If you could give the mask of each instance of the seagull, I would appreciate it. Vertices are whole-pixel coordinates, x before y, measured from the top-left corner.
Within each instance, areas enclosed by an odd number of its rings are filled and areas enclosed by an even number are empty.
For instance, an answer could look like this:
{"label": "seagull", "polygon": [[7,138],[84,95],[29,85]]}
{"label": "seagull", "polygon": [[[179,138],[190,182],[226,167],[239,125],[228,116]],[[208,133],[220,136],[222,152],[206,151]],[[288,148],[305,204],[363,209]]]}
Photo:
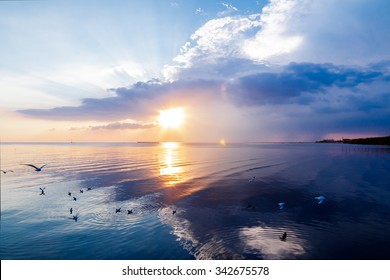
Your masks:
{"label": "seagull", "polygon": [[283,209],[285,204],[287,203],[284,202],[280,202],[279,204],[278,202],[279,208],[279,209]]}
{"label": "seagull", "polygon": [[318,204],[317,202],[318,205],[322,203],[325,199],[325,197],[321,195],[321,196],[316,197],[314,198],[318,200]]}
{"label": "seagull", "polygon": [[68,192],[68,196],[71,196],[71,192]]}
{"label": "seagull", "polygon": [[121,208],[116,208],[116,213],[120,212],[121,210]]}
{"label": "seagull", "polygon": [[41,192],[40,195],[45,195],[44,189],[46,188],[44,187],[45,188],[40,188]]}
{"label": "seagull", "polygon": [[128,214],[132,214],[134,212],[131,210],[127,210]]}
{"label": "seagull", "polygon": [[75,220],[76,223],[79,217],[78,214],[74,215],[73,215],[72,219]]}
{"label": "seagull", "polygon": [[87,191],[92,190],[92,189],[93,188],[89,187],[88,186]]}
{"label": "seagull", "polygon": [[73,208],[70,208],[70,214],[72,214],[73,210]]}
{"label": "seagull", "polygon": [[75,197],[73,197],[73,200],[76,201],[78,199]]}
{"label": "seagull", "polygon": [[84,192],[83,189],[80,189],[80,193],[83,193]]}
{"label": "seagull", "polygon": [[9,171],[3,170],[0,171],[4,173],[2,174],[6,174],[8,172],[15,172],[12,170],[7,170]]}
{"label": "seagull", "polygon": [[172,213],[172,215],[175,215],[176,214],[176,210],[173,210]]}
{"label": "seagull", "polygon": [[46,166],[47,164],[44,165],[40,167],[36,167],[35,165],[29,164],[20,164],[23,165],[30,166],[36,169],[34,170],[38,172],[42,170],[42,168]]}
{"label": "seagull", "polygon": [[285,241],[287,237],[287,233],[285,231],[280,237],[279,235],[279,239],[283,241]]}
{"label": "seagull", "polygon": [[255,180],[255,176],[252,177],[252,178],[247,181],[252,182]]}

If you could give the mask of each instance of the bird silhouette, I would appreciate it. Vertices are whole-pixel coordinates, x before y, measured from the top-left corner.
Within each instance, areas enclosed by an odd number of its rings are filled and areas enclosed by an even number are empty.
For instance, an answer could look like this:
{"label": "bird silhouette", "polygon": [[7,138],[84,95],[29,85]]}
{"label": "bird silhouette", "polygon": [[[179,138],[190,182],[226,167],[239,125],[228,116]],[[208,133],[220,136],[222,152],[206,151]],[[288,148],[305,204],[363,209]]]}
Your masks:
{"label": "bird silhouette", "polygon": [[87,190],[88,191],[92,190],[92,188],[90,187],[88,187]]}
{"label": "bird silhouette", "polygon": [[177,211],[175,210],[173,210],[172,213],[172,215],[175,215]]}
{"label": "bird silhouette", "polygon": [[68,196],[71,196],[71,192],[68,192]]}
{"label": "bird silhouette", "polygon": [[121,212],[121,208],[116,208],[115,212],[116,210],[116,213]]}
{"label": "bird silhouette", "polygon": [[15,172],[12,170],[1,170],[2,173],[5,174],[8,172]]}
{"label": "bird silhouette", "polygon": [[36,165],[28,164],[20,164],[23,165],[29,166],[35,168],[35,172],[36,170],[38,172],[42,170],[42,168],[46,166],[48,164],[43,165],[40,167],[34,166]]}
{"label": "bird silhouette", "polygon": [[72,198],[74,199],[72,200],[77,201],[77,198],[75,197]]}
{"label": "bird silhouette", "polygon": [[285,231],[280,237],[279,235],[279,239],[283,241],[285,241],[287,237],[287,233]]}
{"label": "bird silhouette", "polygon": [[131,210],[127,210],[128,214],[132,214],[134,212]]}
{"label": "bird silhouette", "polygon": [[70,208],[70,214],[74,213],[73,212],[73,208]]}
{"label": "bird silhouette", "polygon": [[77,214],[75,216],[74,214],[72,218],[76,223],[78,221],[79,215]]}
{"label": "bird silhouette", "polygon": [[83,193],[84,192],[83,189],[80,189],[80,193]]}
{"label": "bird silhouette", "polygon": [[41,192],[40,195],[45,195],[44,189],[46,188],[44,187],[45,188],[40,188]]}

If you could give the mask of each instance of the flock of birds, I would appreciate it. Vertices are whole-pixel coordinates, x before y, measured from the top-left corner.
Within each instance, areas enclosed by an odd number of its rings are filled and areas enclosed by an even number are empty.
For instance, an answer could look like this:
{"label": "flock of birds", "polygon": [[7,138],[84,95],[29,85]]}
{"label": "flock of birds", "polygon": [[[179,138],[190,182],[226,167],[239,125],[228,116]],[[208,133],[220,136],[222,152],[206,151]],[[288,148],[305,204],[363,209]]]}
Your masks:
{"label": "flock of birds", "polygon": [[[20,164],[22,165],[29,166],[35,169],[36,172],[40,172],[47,164],[41,165],[43,166],[38,167],[32,164]],[[314,197],[317,201],[317,205],[323,204],[322,203],[326,200],[325,196],[321,195],[320,196]],[[69,211],[72,216],[71,220],[72,219],[76,222],[78,221],[79,215],[80,214],[73,215],[74,208],[73,210],[72,206],[69,210]],[[287,232],[284,232],[280,237],[279,235],[279,239],[283,241],[286,241],[287,237]],[[279,207],[279,209],[284,209],[284,208],[286,204],[285,202],[280,202],[277,204]],[[41,188],[39,188],[41,192],[40,191],[40,195],[45,195],[45,187]],[[2,173],[5,174],[9,172],[15,172],[12,170],[1,170]],[[254,176],[247,181],[251,182],[254,182],[257,178]],[[119,213],[121,212],[121,208],[116,208],[114,213]],[[129,215],[133,213],[132,209],[128,210],[127,211],[128,216]],[[172,210],[172,215],[176,215],[176,210]],[[87,187],[87,191],[89,191],[93,189],[91,187]],[[68,191],[68,196],[72,197],[72,193]],[[73,201],[77,201],[77,197],[73,196]],[[247,208],[253,208],[255,207],[249,204]],[[84,189],[80,189],[80,193],[84,193]]]}
{"label": "flock of birds", "polygon": [[[325,200],[326,199],[325,196],[321,195],[313,198],[317,200],[317,205],[318,205],[322,204]],[[279,235],[279,239],[283,241],[286,241],[287,237],[287,233],[285,231],[280,237]],[[276,204],[278,205],[280,210],[284,209],[284,206],[287,204],[284,202],[280,202]],[[256,179],[256,177],[254,176],[247,181],[249,182],[254,182]],[[247,208],[255,208],[250,203]]]}
{"label": "flock of birds", "polygon": [[[38,167],[32,164],[20,164],[22,165],[29,166],[35,169],[36,172],[40,172],[47,164],[41,165],[43,166]],[[79,217],[79,214],[73,215],[74,209],[71,207],[69,210],[69,211],[72,216],[72,218],[70,218],[76,222],[77,222]],[[39,188],[41,192],[40,191],[40,195],[45,195],[45,187],[41,188]],[[72,196],[72,194],[69,190],[68,195],[68,196],[73,197],[73,201],[77,201],[77,197],[76,196]],[[15,172],[12,170],[1,170],[2,173],[5,174],[9,172]],[[133,210],[131,209],[126,211],[128,215],[133,214]],[[121,211],[121,207],[115,209],[115,213],[120,213]],[[172,210],[172,215],[174,215],[176,214],[176,210]],[[91,187],[87,187],[87,191],[89,191],[93,189]],[[80,189],[80,193],[84,193],[84,189]]]}

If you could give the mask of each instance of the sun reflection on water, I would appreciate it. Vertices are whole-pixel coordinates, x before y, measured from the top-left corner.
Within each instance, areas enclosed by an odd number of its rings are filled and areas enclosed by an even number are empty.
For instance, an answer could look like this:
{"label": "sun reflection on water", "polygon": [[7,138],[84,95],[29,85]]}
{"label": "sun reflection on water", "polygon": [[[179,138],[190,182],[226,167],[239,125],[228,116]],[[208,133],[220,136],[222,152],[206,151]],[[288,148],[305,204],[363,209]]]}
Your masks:
{"label": "sun reflection on water", "polygon": [[163,176],[167,185],[171,186],[178,183],[183,182],[183,171],[182,167],[178,166],[181,160],[180,150],[179,147],[179,143],[175,142],[164,142],[161,147],[163,147],[162,156],[160,160],[160,175]]}

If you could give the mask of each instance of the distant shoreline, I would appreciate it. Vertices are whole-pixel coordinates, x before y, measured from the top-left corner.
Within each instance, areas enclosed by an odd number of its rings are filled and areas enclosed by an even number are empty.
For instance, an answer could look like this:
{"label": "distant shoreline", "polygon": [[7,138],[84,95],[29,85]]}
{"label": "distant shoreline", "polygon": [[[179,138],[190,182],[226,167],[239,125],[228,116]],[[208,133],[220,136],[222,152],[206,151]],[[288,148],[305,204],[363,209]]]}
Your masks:
{"label": "distant shoreline", "polygon": [[339,140],[329,139],[325,139],[318,141],[315,142],[318,143],[335,143],[352,144],[371,145],[390,145],[390,136],[385,136],[383,137],[372,137],[366,138],[346,139]]}

